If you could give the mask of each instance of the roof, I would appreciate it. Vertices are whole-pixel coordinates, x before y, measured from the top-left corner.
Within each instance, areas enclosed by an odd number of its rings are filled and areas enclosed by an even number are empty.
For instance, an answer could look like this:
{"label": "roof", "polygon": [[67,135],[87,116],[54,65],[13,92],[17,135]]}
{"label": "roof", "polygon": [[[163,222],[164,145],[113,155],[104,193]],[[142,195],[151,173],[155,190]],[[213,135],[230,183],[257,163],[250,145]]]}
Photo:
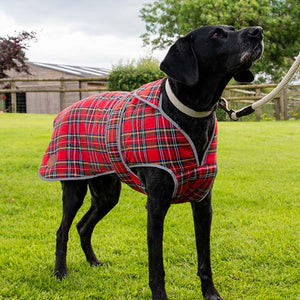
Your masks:
{"label": "roof", "polygon": [[54,70],[63,72],[82,77],[103,77],[107,76],[110,71],[109,69],[103,68],[88,67],[80,66],[74,66],[62,64],[54,64],[35,62],[27,62],[29,63],[36,66],[47,68]]}

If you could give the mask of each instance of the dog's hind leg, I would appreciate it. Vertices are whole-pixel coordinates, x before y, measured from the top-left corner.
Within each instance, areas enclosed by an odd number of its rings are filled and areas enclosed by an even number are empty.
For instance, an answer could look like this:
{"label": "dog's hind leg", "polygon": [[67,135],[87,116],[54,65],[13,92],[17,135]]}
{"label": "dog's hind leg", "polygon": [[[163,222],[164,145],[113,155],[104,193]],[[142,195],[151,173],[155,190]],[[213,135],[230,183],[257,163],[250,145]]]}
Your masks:
{"label": "dog's hind leg", "polygon": [[91,243],[91,238],[94,228],[99,221],[117,204],[119,199],[121,187],[121,183],[117,177],[113,175],[108,175],[106,176],[102,176],[89,180],[89,187],[91,195],[91,206],[87,213],[83,217],[77,224],[77,229],[80,236],[81,241],[81,245],[86,257],[87,261],[92,265],[104,264],[98,260],[93,250]]}
{"label": "dog's hind leg", "polygon": [[56,235],[56,261],[55,265],[54,274],[57,278],[61,279],[67,275],[66,256],[67,250],[68,234],[70,227],[77,212],[82,204],[87,191],[87,181],[83,180],[75,181],[62,181],[63,199],[63,215],[61,223]]}
{"label": "dog's hind leg", "polygon": [[192,203],[192,206],[194,222],[198,260],[198,271],[197,275],[200,277],[203,297],[207,300],[222,300],[218,292],[214,286],[212,276],[210,256],[210,235],[212,216],[211,196],[211,192],[200,202],[196,203]]}

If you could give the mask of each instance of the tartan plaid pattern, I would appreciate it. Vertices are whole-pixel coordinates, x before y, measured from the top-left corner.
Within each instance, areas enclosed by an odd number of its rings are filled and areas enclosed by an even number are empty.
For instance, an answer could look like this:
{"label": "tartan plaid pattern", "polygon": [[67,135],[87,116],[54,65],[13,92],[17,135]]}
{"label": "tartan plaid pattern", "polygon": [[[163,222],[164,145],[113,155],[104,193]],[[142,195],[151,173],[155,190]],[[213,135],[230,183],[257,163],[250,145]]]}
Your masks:
{"label": "tartan plaid pattern", "polygon": [[139,178],[130,170],[134,167],[149,166],[163,168],[172,175],[175,185],[172,203],[178,203],[196,201],[201,201],[210,190],[217,172],[216,150],[217,144],[217,125],[202,164],[198,162],[194,148],[186,134],[180,129],[176,123],[166,116],[160,107],[160,89],[163,79],[157,81],[147,84],[132,92],[108,92],[99,94],[80,101],[62,111],[54,121],[54,129],[51,141],[43,158],[39,172],[42,179],[49,180],[61,180],[86,179],[110,173],[116,173],[122,181],[138,191],[145,193],[145,188]]}

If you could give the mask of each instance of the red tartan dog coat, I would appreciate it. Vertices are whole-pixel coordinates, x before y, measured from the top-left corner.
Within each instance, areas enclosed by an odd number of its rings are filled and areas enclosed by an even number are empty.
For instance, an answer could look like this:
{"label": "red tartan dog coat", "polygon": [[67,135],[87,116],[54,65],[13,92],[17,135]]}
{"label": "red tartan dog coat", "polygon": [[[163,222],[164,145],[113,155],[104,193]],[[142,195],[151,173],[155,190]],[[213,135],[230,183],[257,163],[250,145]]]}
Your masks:
{"label": "red tartan dog coat", "polygon": [[43,158],[39,173],[41,178],[45,180],[72,180],[87,179],[111,173],[116,173],[120,179],[134,189],[146,194],[144,185],[131,168],[146,167],[156,167],[167,171],[172,177],[174,181],[174,189],[172,203],[201,201],[211,189],[217,172],[216,152],[217,142],[217,126],[216,122],[214,132],[202,161],[199,160],[194,144],[190,138],[162,109],[160,98],[163,79],[147,84],[132,92],[105,92],[82,100],[63,110],[56,118],[54,122],[54,130],[51,141]]}

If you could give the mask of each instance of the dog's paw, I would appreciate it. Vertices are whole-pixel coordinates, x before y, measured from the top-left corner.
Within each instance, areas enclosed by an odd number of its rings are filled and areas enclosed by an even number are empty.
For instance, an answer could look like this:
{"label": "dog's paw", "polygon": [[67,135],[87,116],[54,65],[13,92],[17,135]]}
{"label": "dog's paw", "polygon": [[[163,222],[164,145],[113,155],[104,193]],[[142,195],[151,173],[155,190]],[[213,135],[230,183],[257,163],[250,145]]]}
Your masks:
{"label": "dog's paw", "polygon": [[223,297],[222,299],[218,293],[216,294],[212,294],[204,296],[204,299],[207,300],[223,300]]}
{"label": "dog's paw", "polygon": [[68,273],[67,270],[59,271],[60,270],[56,270],[53,272],[53,276],[57,278],[59,280],[61,280],[65,278],[66,277],[68,277]]}
{"label": "dog's paw", "polygon": [[205,300],[223,300],[223,298],[222,298],[218,295],[211,295],[206,297],[205,296]]}
{"label": "dog's paw", "polygon": [[88,261],[91,267],[92,266],[103,266],[105,263],[101,261],[100,261],[97,259],[93,259]]}
{"label": "dog's paw", "polygon": [[223,300],[220,296],[217,290],[213,287],[213,286],[209,288],[204,295],[203,294],[205,300]]}

